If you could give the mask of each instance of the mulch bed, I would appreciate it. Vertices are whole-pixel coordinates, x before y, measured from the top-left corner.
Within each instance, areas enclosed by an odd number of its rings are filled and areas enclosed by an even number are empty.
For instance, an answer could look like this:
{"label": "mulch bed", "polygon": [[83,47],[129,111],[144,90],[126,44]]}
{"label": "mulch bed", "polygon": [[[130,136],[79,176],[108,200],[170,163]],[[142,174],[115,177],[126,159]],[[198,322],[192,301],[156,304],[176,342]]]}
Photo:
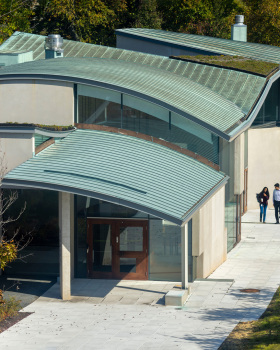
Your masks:
{"label": "mulch bed", "polygon": [[29,312],[19,312],[18,314],[12,317],[10,317],[6,319],[5,320],[0,322],[0,333],[4,332],[6,330],[15,324],[31,314],[33,313]]}

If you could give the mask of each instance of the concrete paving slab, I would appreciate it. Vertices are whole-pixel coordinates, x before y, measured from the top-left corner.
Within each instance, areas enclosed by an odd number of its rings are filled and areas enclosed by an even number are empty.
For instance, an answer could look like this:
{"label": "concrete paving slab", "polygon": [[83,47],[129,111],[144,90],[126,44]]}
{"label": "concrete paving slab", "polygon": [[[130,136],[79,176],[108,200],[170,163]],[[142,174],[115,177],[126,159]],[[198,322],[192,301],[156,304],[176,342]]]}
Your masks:
{"label": "concrete paving slab", "polygon": [[[259,225],[258,220],[258,211],[251,211],[243,216],[242,231],[242,241],[228,255],[228,260],[211,275],[208,279],[194,282],[192,286],[192,293],[184,307],[165,307],[160,303],[165,293],[181,283],[154,281],[115,281],[79,279],[73,281],[72,287],[73,299],[66,302],[56,299],[59,295],[59,285],[56,284],[41,297],[23,310],[35,312],[0,335],[0,348],[12,350],[52,349],[67,350],[146,349],[178,349],[182,350],[217,349],[238,322],[256,319],[264,312],[280,282],[280,230],[278,225]],[[240,289],[258,287],[261,291],[256,294],[243,294]]]}

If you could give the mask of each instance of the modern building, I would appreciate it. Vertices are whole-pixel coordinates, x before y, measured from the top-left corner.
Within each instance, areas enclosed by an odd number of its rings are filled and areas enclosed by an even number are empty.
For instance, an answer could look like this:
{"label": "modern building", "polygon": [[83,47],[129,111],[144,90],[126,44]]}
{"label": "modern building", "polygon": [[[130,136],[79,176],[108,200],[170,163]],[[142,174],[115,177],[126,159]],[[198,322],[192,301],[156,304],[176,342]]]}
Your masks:
{"label": "modern building", "polygon": [[280,48],[248,43],[144,29],[117,30],[118,49],[64,40],[63,51],[55,36],[49,38],[45,52],[45,36],[16,32],[0,47],[0,143],[5,162],[2,166],[7,170],[2,182],[4,190],[15,189],[20,193],[14,211],[27,202],[26,211],[15,224],[23,229],[33,231],[33,240],[26,250],[25,262],[17,261],[4,273],[11,274],[47,274],[60,276],[62,298],[67,299],[71,296],[71,278],[102,278],[182,281],[183,288],[196,278],[205,278],[226,259],[227,252],[241,239],[241,216],[248,206],[254,207],[253,195],[264,183],[269,186],[277,180],[276,164],[262,164],[270,171],[269,179],[254,173],[260,166],[259,159],[268,159],[259,138],[264,136],[265,142],[278,142],[278,68],[267,76],[237,69],[168,57],[186,54],[228,54],[253,58],[263,52],[261,60],[276,63],[280,60]]}

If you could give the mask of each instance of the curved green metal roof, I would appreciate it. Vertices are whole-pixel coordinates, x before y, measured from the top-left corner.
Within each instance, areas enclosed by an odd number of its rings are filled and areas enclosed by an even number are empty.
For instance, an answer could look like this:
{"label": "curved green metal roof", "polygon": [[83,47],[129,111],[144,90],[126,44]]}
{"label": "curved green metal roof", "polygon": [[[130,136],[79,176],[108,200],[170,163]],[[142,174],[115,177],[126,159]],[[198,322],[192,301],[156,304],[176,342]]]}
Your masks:
{"label": "curved green metal roof", "polygon": [[202,203],[227,181],[227,177],[222,173],[192,158],[163,146],[134,137],[108,132],[89,130],[75,130],[64,139],[54,144],[8,173],[2,183],[5,187],[36,188],[49,189],[69,192],[101,199],[140,210],[173,222],[180,225],[197,210]]}
{"label": "curved green metal roof", "polygon": [[[247,114],[241,108],[217,93],[202,85],[184,77],[167,71],[146,65],[119,60],[92,58],[66,58],[58,59],[39,60],[5,67],[0,70],[0,79],[4,80],[16,78],[33,78],[64,80],[104,87],[139,97],[162,106],[174,112],[182,115],[194,121],[222,137],[226,137],[228,130],[238,123]],[[232,86],[228,85],[227,94],[231,94],[233,90],[240,87],[234,80],[235,74],[224,73],[219,81],[208,77],[207,81],[213,83],[218,91],[224,83],[223,76],[232,76]],[[257,97],[263,84],[263,79],[259,85],[252,84],[249,90]],[[252,82],[263,78],[253,77]],[[236,97],[240,96],[241,89]]]}
{"label": "curved green metal roof", "polygon": [[155,42],[160,42],[167,45],[184,48],[192,48],[198,50],[211,52],[214,54],[231,55],[242,56],[258,60],[276,63],[280,63],[280,48],[275,46],[246,42],[216,38],[207,36],[172,32],[167,31],[143,28],[129,28],[125,29],[120,29],[116,30],[116,35],[123,35]]}
{"label": "curved green metal roof", "polygon": [[[184,77],[212,91],[227,101],[233,102],[240,110],[244,116],[248,114],[257,99],[263,88],[265,83],[265,78],[250,74],[227,69],[188,62],[184,62],[171,59],[165,57],[127,50],[120,49],[72,41],[68,40],[64,40],[64,57],[88,57],[105,58],[124,61],[146,66],[150,66],[177,75]],[[7,41],[0,46],[0,51],[15,50],[33,50],[34,60],[43,59],[45,55],[44,47],[45,37],[27,33],[15,32]],[[234,119],[232,125],[236,122]]]}

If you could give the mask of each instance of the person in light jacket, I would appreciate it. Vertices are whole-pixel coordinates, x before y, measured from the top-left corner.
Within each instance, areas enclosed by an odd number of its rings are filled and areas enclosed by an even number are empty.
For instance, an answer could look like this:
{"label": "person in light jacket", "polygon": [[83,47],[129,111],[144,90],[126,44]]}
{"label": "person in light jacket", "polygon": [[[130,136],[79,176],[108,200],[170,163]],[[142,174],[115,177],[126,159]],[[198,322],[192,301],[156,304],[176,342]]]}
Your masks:
{"label": "person in light jacket", "polygon": [[267,187],[264,187],[262,191],[259,193],[258,198],[259,196],[260,212],[260,222],[261,222],[265,223],[266,217],[266,213],[268,204],[269,196],[269,191]]}
{"label": "person in light jacket", "polygon": [[274,184],[275,188],[273,192],[273,205],[275,209],[275,213],[276,223],[274,224],[279,224],[279,217],[280,201],[280,194],[279,183]]}

